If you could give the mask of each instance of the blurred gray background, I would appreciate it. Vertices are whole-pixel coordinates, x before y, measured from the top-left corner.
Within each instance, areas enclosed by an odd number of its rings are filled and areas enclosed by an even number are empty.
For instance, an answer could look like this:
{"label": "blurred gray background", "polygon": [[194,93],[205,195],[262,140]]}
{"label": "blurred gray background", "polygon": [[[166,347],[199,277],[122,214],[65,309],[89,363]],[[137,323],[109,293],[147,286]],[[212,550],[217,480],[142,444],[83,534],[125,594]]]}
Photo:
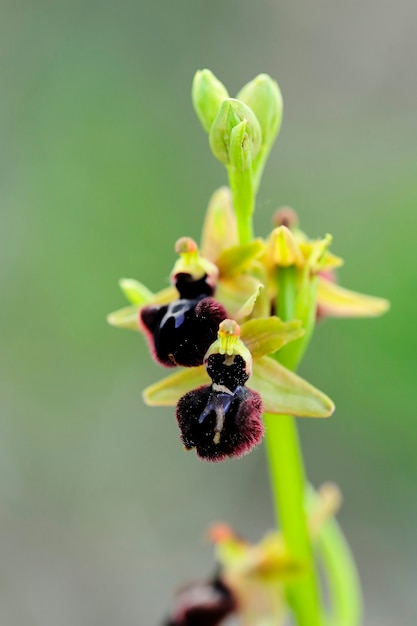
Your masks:
{"label": "blurred gray background", "polygon": [[256,218],[257,234],[267,234],[273,209],[287,203],[299,211],[304,229],[312,235],[334,234],[334,251],[347,259],[339,277],[344,285],[392,299],[391,314],[378,320],[330,321],[321,324],[301,373],[332,396],[338,407],[332,420],[299,422],[309,476],[316,485],[331,478],[340,484],[346,501],[339,517],[355,552],[362,576],[366,603],[366,626],[411,626],[417,622],[416,577],[416,397],[415,374],[417,300],[414,232],[417,227],[416,4],[414,0],[333,2],[213,1],[176,2],[4,0],[0,8],[0,237],[1,331],[0,454],[0,623],[6,626],[129,626],[161,623],[176,586],[213,571],[212,553],[203,536],[211,521],[226,520],[253,541],[274,525],[263,447],[239,461],[208,466],[182,450],[172,409],[151,410],[143,405],[140,390],[163,374],[150,360],[142,336],[106,326],[105,314],[125,304],[116,284],[120,276],[137,277],[156,290],[166,285],[174,258],[173,243],[182,234],[197,237],[210,192],[225,182],[224,170],[211,156],[206,138],[191,108],[190,91],[194,71],[207,66],[234,92],[259,72],[268,72],[279,81],[286,102],[283,129],[264,176]]}

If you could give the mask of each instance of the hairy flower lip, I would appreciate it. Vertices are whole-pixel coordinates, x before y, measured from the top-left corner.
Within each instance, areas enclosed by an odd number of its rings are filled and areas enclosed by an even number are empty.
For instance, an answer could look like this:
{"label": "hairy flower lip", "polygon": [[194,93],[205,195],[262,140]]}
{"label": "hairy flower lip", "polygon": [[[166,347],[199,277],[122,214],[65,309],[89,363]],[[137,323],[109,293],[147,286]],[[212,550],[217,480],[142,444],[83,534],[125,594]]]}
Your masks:
{"label": "hairy flower lip", "polygon": [[207,461],[213,462],[222,461],[228,458],[238,458],[246,454],[261,442],[264,432],[264,427],[261,419],[263,408],[261,396],[256,392],[247,387],[237,386],[233,393],[228,392],[216,391],[212,385],[204,385],[196,389],[190,391],[179,399],[176,412],[182,441],[187,451],[195,448],[198,456]]}

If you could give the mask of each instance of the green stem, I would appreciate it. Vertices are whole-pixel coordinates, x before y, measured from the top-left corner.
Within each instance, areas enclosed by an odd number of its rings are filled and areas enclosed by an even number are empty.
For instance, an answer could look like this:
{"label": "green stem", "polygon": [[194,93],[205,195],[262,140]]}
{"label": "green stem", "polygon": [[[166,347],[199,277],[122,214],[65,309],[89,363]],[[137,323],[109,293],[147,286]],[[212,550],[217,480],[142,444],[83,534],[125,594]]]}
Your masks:
{"label": "green stem", "polygon": [[[355,626],[360,623],[362,612],[362,598],[359,578],[351,551],[341,530],[336,520],[332,519],[327,521],[319,533],[317,544],[317,556],[321,559],[329,588],[329,594],[331,601],[330,614],[325,620],[326,626]],[[315,491],[310,487],[309,500],[316,499]]]}
{"label": "green stem", "polygon": [[252,218],[255,208],[255,196],[252,183],[252,175],[250,169],[242,170],[230,166],[228,167],[229,183],[232,192],[234,211],[236,216],[238,229],[239,243],[244,244],[249,242],[254,238]]}
{"label": "green stem", "polygon": [[[302,457],[296,425],[293,417],[284,415],[279,417],[265,414],[266,440],[274,502],[286,545],[291,555],[302,561],[306,569],[305,575],[298,581],[291,583],[287,586],[289,601],[295,615],[298,626],[321,626],[319,592],[319,587],[314,566],[311,542],[309,535],[305,508],[306,484]],[[284,321],[294,319],[297,306],[296,293],[296,283],[297,275],[295,267],[279,268],[277,277],[279,289],[279,297],[277,303],[277,312]],[[282,349],[278,354],[279,361],[295,370],[303,350],[299,347],[295,353],[289,352],[286,359]],[[314,297],[309,305],[315,307]]]}
{"label": "green stem", "polygon": [[305,575],[296,582],[289,583],[287,588],[289,600],[299,626],[321,626],[318,586],[315,574],[310,538],[308,534],[306,514],[304,505],[305,499],[305,484],[304,471],[296,427],[293,418],[289,416],[278,416],[265,414],[266,440],[274,502],[276,511],[288,550],[292,556],[302,561],[306,569]]}

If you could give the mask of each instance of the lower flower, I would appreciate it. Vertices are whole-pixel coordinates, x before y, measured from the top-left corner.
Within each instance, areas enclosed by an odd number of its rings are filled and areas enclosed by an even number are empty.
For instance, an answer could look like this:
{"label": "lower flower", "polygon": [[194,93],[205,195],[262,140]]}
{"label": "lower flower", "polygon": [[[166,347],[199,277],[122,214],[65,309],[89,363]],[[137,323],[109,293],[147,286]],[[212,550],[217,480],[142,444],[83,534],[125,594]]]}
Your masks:
{"label": "lower flower", "polygon": [[195,449],[199,457],[208,461],[221,461],[228,457],[239,457],[247,453],[262,440],[264,429],[262,418],[262,400],[260,394],[244,386],[237,386],[233,392],[222,386],[214,384],[200,387],[189,392],[180,398],[177,407],[177,418],[181,433],[181,438],[186,449]]}
{"label": "lower flower", "polygon": [[236,608],[236,603],[231,591],[217,578],[212,581],[204,582],[197,582],[186,587],[178,592],[176,599],[169,621],[163,626],[217,626],[227,617],[235,612]]}

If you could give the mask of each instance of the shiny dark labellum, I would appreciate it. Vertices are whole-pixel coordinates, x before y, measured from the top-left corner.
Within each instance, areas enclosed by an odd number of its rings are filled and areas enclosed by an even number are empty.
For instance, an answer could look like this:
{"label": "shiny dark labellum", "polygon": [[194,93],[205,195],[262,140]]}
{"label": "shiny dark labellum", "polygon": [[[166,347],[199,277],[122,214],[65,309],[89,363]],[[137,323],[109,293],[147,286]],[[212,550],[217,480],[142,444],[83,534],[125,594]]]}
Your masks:
{"label": "shiny dark labellum", "polygon": [[158,306],[147,306],[140,310],[140,321],[149,342],[154,357],[159,363],[168,367],[179,365],[189,367],[201,365],[206,352],[217,336],[218,327],[221,321],[226,318],[226,312],[223,306],[211,297],[201,296],[192,299],[182,298],[174,301],[168,305]]}
{"label": "shiny dark labellum", "polygon": [[258,393],[244,386],[239,385],[232,391],[220,385],[214,384],[200,387],[189,392],[180,398],[177,407],[177,419],[181,432],[181,438],[186,449],[195,448],[198,456],[208,461],[221,461],[229,457],[240,457],[248,452],[261,441],[264,431],[262,420],[262,399]]}

